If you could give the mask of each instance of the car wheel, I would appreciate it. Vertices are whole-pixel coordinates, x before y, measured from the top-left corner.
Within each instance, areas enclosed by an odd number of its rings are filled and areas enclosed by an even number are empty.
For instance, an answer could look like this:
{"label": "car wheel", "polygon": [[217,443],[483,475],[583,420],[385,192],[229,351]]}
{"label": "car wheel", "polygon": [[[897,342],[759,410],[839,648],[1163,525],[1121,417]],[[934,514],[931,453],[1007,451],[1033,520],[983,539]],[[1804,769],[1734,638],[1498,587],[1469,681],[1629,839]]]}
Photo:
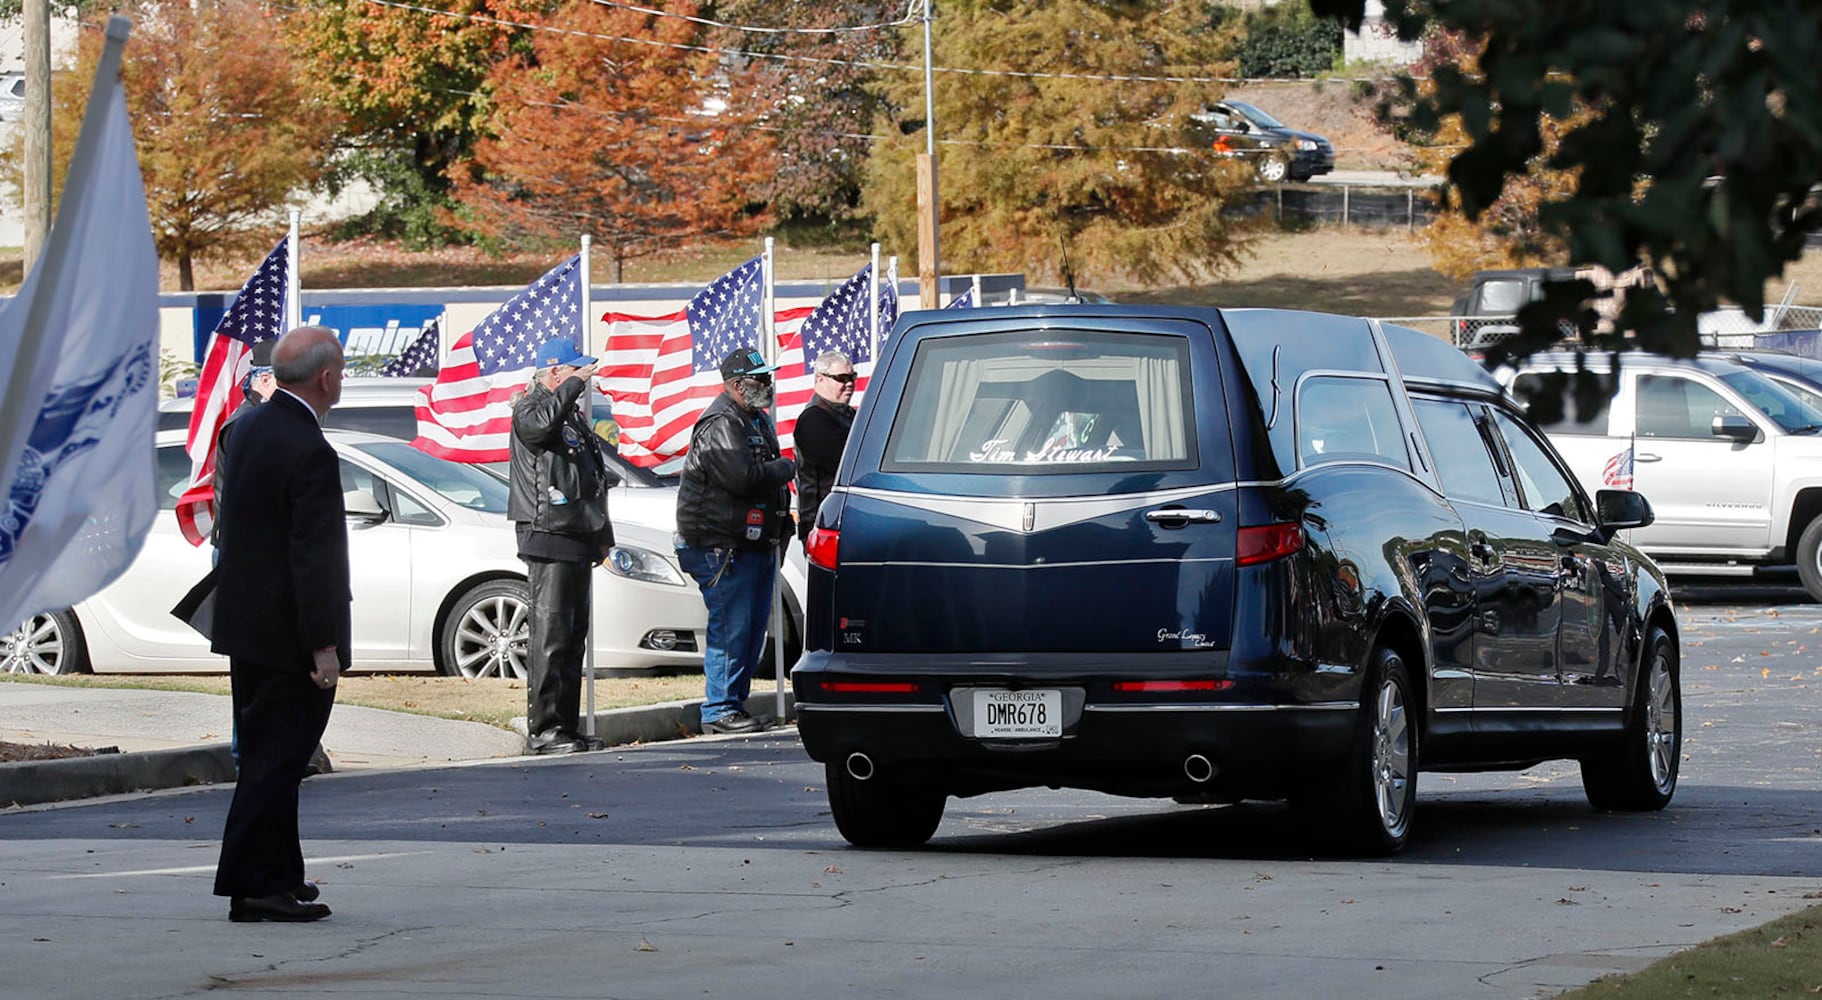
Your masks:
{"label": "car wheel", "polygon": [[1814,601],[1822,601],[1822,516],[1818,516],[1809,523],[1800,536],[1797,548],[1797,566],[1801,582]]}
{"label": "car wheel", "polygon": [[1288,165],[1282,157],[1276,154],[1267,154],[1260,161],[1257,169],[1259,178],[1268,183],[1280,183],[1286,179],[1288,172]]}
{"label": "car wheel", "polygon": [[464,593],[451,608],[441,631],[438,664],[443,674],[468,678],[501,677],[524,679],[527,675],[529,640],[529,589],[524,581],[499,579],[483,582]]}
{"label": "car wheel", "polygon": [[1644,664],[1621,742],[1607,754],[1581,759],[1581,769],[1585,794],[1590,804],[1599,810],[1652,811],[1664,808],[1673,796],[1678,778],[1681,737],[1680,681],[1677,648],[1663,629],[1653,626],[1648,633]]}
{"label": "car wheel", "polygon": [[1370,856],[1388,856],[1401,850],[1407,841],[1416,799],[1417,732],[1408,711],[1412,703],[1408,673],[1400,654],[1383,646],[1375,651],[1355,732],[1341,775],[1318,810],[1327,813],[1326,833],[1342,851]]}
{"label": "car wheel", "polygon": [[89,663],[82,631],[73,613],[67,610],[35,614],[9,633],[0,634],[0,673],[63,675],[89,672]]}
{"label": "car wheel", "polygon": [[828,798],[838,830],[851,845],[863,848],[908,848],[921,846],[929,840],[940,824],[947,798],[944,793],[928,787],[885,779],[876,775],[864,781],[848,775],[844,764],[831,762],[825,765]]}

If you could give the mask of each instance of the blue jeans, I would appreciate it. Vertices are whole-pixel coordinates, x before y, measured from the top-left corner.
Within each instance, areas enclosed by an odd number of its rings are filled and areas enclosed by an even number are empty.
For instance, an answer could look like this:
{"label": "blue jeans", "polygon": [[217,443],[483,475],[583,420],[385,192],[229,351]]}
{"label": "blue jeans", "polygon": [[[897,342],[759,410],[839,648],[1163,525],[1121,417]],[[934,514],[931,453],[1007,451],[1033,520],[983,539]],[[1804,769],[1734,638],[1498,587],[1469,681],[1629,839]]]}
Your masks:
{"label": "blue jeans", "polygon": [[705,694],[701,709],[701,723],[711,723],[741,709],[750,692],[752,676],[763,652],[776,576],[776,562],[770,550],[684,547],[676,550],[682,569],[698,582],[708,613],[706,645],[704,656]]}

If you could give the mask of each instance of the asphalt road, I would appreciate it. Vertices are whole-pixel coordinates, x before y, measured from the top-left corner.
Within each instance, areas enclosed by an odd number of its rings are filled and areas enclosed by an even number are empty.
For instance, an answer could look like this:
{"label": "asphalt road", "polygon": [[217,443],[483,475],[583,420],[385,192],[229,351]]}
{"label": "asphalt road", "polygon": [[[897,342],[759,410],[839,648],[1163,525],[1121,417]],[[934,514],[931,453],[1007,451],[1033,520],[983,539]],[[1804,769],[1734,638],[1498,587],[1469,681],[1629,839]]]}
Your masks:
{"label": "asphalt road", "polygon": [[1682,784],[1670,810],[1652,815],[1597,814],[1584,804],[1574,764],[1546,765],[1513,775],[1423,775],[1413,845],[1396,860],[1367,862],[1322,857],[1281,807],[1198,807],[1039,790],[954,801],[930,849],[917,853],[848,850],[829,821],[820,774],[789,733],[701,739],[567,758],[336,774],[303,786],[305,850],[336,916],[317,925],[232,925],[209,889],[227,789],[178,791],[0,816],[0,996],[175,997],[226,989],[256,995],[428,995],[442,997],[1123,997],[1182,996],[1532,997],[1562,990],[1822,900],[1822,610],[1791,595],[1722,589],[1717,600],[1692,590],[1683,609],[1686,734]]}

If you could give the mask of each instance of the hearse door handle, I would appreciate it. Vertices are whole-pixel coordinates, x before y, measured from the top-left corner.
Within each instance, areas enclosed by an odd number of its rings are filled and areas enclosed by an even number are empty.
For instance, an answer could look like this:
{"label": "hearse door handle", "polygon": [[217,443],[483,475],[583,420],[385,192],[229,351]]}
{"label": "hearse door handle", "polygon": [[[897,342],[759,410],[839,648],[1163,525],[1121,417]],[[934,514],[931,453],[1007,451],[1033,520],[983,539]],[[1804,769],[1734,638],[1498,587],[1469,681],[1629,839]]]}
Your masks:
{"label": "hearse door handle", "polygon": [[1178,526],[1189,523],[1202,523],[1207,524],[1218,523],[1222,518],[1218,511],[1207,509],[1163,508],[1146,511],[1143,517],[1148,521],[1169,526]]}
{"label": "hearse door handle", "polygon": [[1635,452],[1635,461],[1640,462],[1657,462],[1662,460],[1662,456],[1654,453],[1639,453]]}

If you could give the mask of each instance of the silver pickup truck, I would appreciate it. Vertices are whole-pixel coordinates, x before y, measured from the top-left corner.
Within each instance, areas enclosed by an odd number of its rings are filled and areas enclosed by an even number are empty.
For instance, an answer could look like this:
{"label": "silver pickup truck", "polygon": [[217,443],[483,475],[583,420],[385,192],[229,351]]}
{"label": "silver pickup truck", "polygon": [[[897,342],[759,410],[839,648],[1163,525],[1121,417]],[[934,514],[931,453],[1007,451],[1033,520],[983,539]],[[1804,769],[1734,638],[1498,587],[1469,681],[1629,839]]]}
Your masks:
{"label": "silver pickup truck", "polygon": [[[1654,525],[1628,533],[1669,574],[1750,575],[1794,566],[1811,597],[1822,602],[1822,413],[1780,384],[1741,364],[1711,356],[1681,361],[1643,354],[1623,354],[1615,394],[1605,410],[1584,422],[1569,403],[1562,421],[1541,425],[1587,489],[1630,488],[1647,495],[1657,516]],[[1501,372],[1502,380],[1523,400],[1528,382],[1577,369],[1574,355],[1548,354],[1528,358],[1518,370]],[[1588,356],[1583,360],[1590,372],[1610,373],[1610,357]]]}

